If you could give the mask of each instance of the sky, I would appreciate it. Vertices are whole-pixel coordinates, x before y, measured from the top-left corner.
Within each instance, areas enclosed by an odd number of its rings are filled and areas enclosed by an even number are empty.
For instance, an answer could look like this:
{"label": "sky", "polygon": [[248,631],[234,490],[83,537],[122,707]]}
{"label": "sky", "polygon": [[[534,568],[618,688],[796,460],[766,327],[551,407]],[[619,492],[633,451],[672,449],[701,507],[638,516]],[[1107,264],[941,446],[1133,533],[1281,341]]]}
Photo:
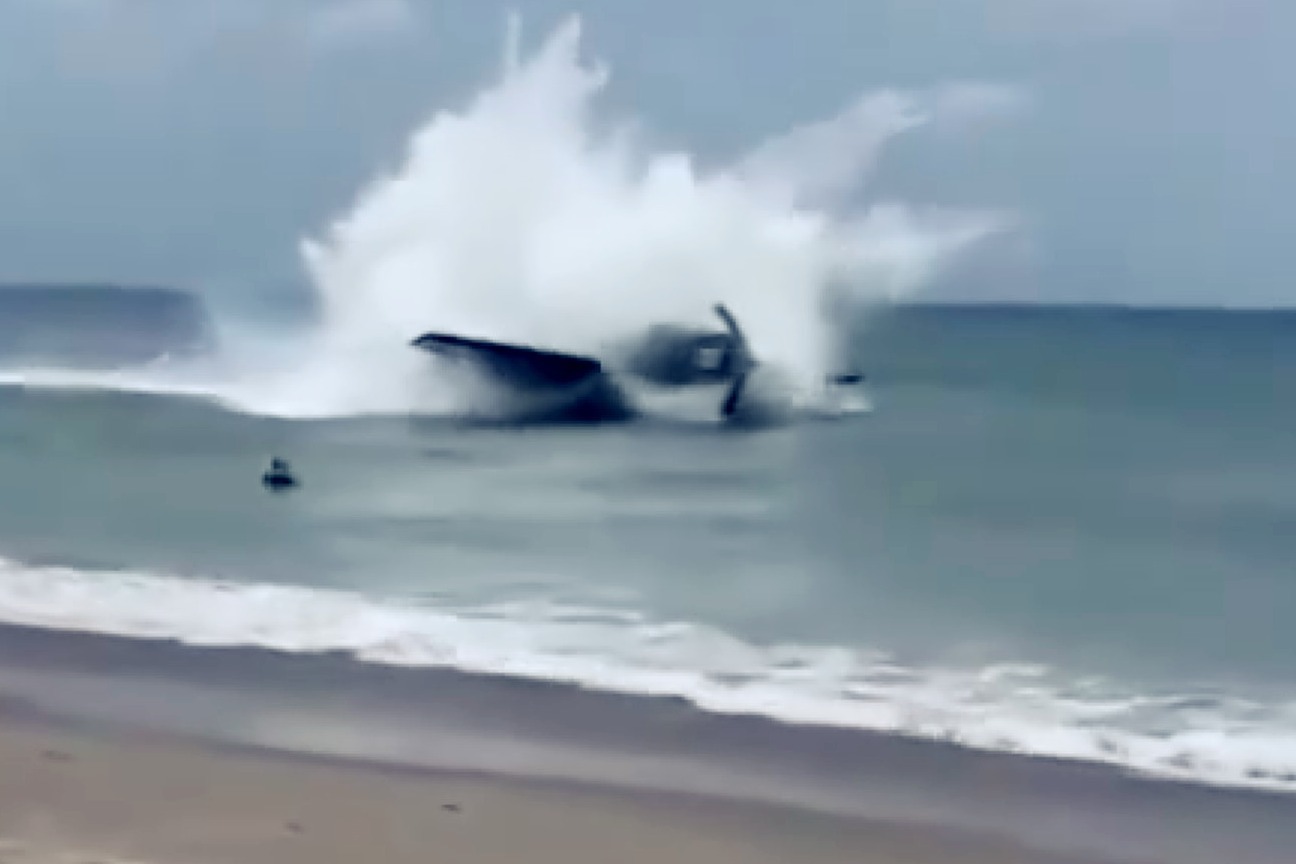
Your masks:
{"label": "sky", "polygon": [[633,112],[663,140],[683,143],[704,159],[723,160],[799,123],[833,114],[863,91],[963,84],[964,92],[1019,95],[1008,118],[909,135],[886,150],[871,192],[922,204],[1011,210],[1018,227],[987,244],[929,289],[934,298],[1225,306],[1296,306],[1288,201],[1296,189],[1296,121],[1287,83],[1296,79],[1296,3],[1284,0],[513,0],[0,0],[0,281],[81,280],[162,283],[226,293],[303,280],[298,243],[344,213],[365,181],[401,154],[410,133],[436,110],[461,105],[498,66],[506,13],[516,8],[531,44],[573,11],[584,18],[586,53],[611,66],[610,108]]}

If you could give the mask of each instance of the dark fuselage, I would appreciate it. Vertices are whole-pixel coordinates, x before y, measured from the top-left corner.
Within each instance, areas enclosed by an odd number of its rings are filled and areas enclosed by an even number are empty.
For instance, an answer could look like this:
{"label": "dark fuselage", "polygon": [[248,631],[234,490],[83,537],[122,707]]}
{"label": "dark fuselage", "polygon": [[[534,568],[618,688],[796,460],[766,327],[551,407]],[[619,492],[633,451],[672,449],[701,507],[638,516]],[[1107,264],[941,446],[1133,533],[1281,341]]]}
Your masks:
{"label": "dark fuselage", "polygon": [[[547,417],[576,411],[584,420],[586,414],[623,418],[633,414],[623,392],[601,360],[596,358],[444,333],[426,333],[413,340],[413,346],[487,374],[489,378],[526,397],[513,403],[532,405],[528,413]],[[668,324],[655,325],[620,352],[620,359],[611,364],[615,373],[661,387],[673,388],[717,383],[727,387],[721,411],[726,418],[734,412],[755,361],[750,356],[743,335],[726,308],[717,305],[716,311],[728,329],[720,332]]]}
{"label": "dark fuselage", "polygon": [[738,358],[734,340],[730,334],[668,325],[659,325],[650,329],[644,338],[628,355],[625,361],[625,371],[651,383],[663,386],[681,386],[728,382],[738,373]]}

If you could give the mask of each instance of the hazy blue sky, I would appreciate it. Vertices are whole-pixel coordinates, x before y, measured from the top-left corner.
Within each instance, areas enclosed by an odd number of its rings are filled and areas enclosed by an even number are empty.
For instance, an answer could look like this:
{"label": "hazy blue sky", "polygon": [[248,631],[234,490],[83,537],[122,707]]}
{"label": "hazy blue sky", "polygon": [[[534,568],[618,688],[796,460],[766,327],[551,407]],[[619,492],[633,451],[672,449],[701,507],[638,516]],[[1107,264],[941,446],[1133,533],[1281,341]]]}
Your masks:
{"label": "hazy blue sky", "polygon": [[881,189],[919,202],[1013,208],[1025,219],[1022,233],[1001,243],[940,290],[974,295],[1164,303],[1296,305],[1288,201],[1296,187],[1296,117],[1289,90],[1296,77],[1296,2],[1275,0],[519,0],[0,0],[0,279],[106,279],[176,282],[219,289],[298,278],[297,241],[340,213],[376,166],[397,156],[409,132],[436,108],[461,101],[498,63],[505,9],[519,9],[530,43],[570,11],[585,17],[587,53],[613,66],[612,105],[635,110],[663,137],[688,142],[704,157],[725,158],[793,124],[830,114],[862,90],[978,79],[1020,87],[1030,99],[1013,117],[955,136],[920,133],[896,143],[882,163]]}

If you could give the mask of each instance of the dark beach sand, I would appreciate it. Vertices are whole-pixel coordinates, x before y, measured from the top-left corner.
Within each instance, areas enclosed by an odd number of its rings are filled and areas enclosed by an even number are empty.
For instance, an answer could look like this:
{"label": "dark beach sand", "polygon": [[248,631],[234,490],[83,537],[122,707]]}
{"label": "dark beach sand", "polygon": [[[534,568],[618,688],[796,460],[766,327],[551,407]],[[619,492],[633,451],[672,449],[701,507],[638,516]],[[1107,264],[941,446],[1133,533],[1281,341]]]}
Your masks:
{"label": "dark beach sand", "polygon": [[612,794],[598,790],[433,772],[397,775],[361,765],[309,762],[206,748],[190,743],[69,732],[7,715],[0,730],[0,837],[0,862],[244,862],[248,864],[356,864],[360,862],[537,862],[728,864],[853,864],[857,862],[1002,864],[1053,861],[1012,846],[948,832],[922,831],[774,808],[689,800],[683,797]]}
{"label": "dark beach sand", "polygon": [[1106,767],[968,751],[951,745],[705,714],[678,700],[607,695],[562,686],[439,671],[368,666],[341,656],[298,656],[248,649],[219,650],[0,626],[0,862],[365,862],[620,862],[935,864],[1142,864],[1289,864],[1296,859],[1296,799],[1282,795],[1217,789],[1131,777]]}

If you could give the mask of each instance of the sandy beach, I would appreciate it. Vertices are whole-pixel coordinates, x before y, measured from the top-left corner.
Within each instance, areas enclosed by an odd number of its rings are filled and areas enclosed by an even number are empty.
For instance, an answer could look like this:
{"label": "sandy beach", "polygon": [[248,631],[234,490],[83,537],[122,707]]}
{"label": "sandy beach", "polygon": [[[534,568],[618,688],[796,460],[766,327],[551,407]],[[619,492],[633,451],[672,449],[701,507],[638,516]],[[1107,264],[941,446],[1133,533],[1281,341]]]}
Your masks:
{"label": "sandy beach", "polygon": [[1011,864],[1045,861],[1039,854],[983,839],[820,816],[778,808],[736,805],[677,796],[649,796],[430,772],[402,776],[365,766],[317,763],[147,738],[68,731],[8,711],[0,717],[0,861],[10,862],[137,862],[215,864],[328,864],[332,862],[582,862],[756,864],[876,862],[880,864]]}
{"label": "sandy beach", "polygon": [[387,862],[582,864],[790,864],[1288,864],[1296,832],[1296,803],[1288,796],[1150,780],[1092,765],[971,751],[954,745],[708,714],[677,700],[621,696],[497,677],[369,665],[338,655],[292,655],[256,649],[216,650],[163,642],[0,626],[0,861],[81,864],[265,864]]}

